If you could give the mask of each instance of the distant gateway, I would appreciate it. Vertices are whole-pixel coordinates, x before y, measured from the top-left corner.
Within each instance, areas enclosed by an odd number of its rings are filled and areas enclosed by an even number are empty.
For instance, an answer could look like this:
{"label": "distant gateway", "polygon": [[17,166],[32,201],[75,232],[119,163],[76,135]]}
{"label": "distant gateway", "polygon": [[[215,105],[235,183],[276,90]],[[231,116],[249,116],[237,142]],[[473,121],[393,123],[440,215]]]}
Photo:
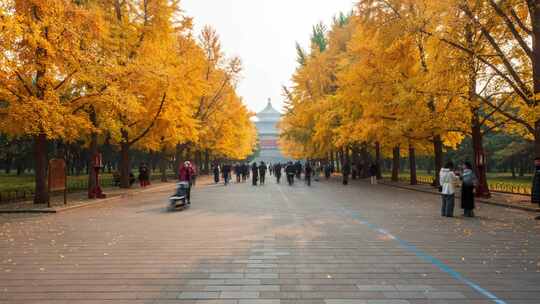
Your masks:
{"label": "distant gateway", "polygon": [[282,114],[273,107],[270,98],[265,109],[256,114],[257,119],[256,126],[258,133],[258,135],[260,150],[259,156],[254,160],[259,161],[263,161],[267,163],[273,163],[282,162],[286,160],[280,151],[278,143],[279,133],[277,126],[281,119]]}

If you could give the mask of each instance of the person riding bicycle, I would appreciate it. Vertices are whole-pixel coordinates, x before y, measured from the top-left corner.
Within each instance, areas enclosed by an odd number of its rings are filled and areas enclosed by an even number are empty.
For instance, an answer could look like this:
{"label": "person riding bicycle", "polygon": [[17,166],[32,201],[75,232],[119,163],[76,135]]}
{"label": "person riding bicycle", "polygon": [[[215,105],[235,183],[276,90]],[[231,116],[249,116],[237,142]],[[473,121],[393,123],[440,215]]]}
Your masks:
{"label": "person riding bicycle", "polygon": [[193,179],[195,172],[190,162],[189,161],[185,161],[181,166],[179,169],[179,181],[181,182],[185,182],[189,185],[186,191],[186,199],[188,206],[190,203],[190,196]]}

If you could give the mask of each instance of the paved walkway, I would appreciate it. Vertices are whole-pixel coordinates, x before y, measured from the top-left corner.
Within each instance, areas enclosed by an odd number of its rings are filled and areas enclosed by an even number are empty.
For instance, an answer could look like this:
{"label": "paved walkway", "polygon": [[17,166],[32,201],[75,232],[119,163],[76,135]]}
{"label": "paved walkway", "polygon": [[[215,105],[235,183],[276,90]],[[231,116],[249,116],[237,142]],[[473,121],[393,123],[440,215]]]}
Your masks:
{"label": "paved walkway", "polygon": [[315,184],[311,189],[299,183],[293,187],[275,185],[270,179],[268,185],[256,188],[247,184],[224,186],[201,186],[194,191],[192,208],[183,212],[165,212],[165,200],[172,189],[160,189],[98,206],[51,215],[0,215],[0,303],[83,303],[280,304],[304,303],[323,304],[416,304],[439,303],[462,304],[506,303],[537,304],[540,297],[540,226],[531,213],[487,205],[480,206],[477,218],[440,218],[438,198],[432,195],[401,189],[357,183],[345,187],[333,181]]}

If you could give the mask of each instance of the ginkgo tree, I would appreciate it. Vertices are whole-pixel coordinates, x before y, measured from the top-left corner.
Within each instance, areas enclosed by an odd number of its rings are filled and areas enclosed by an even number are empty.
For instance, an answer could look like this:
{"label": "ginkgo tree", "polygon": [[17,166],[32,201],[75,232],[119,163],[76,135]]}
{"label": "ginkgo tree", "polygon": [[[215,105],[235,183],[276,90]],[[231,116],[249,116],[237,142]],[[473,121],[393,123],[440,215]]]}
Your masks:
{"label": "ginkgo tree", "polygon": [[[98,0],[80,1],[58,0],[8,0],[0,2],[0,26],[2,33],[0,40],[0,100],[2,101],[0,131],[12,137],[33,136],[35,144],[36,186],[35,203],[46,203],[47,145],[50,140],[88,143],[91,156],[97,153],[98,141],[119,146],[120,158],[121,187],[128,187],[130,167],[129,151],[134,148],[149,151],[166,151],[178,146],[188,144],[198,149],[216,150],[216,154],[241,159],[252,153],[256,137],[250,114],[235,91],[241,62],[236,58],[227,64],[205,58],[206,45],[194,38],[192,19],[183,14],[180,1],[162,0]],[[208,126],[214,121],[228,127]],[[94,179],[90,169],[89,188]]]}
{"label": "ginkgo tree", "polygon": [[74,140],[91,128],[87,115],[76,110],[80,103],[87,102],[92,94],[93,86],[92,67],[96,65],[99,59],[99,51],[93,42],[102,38],[106,33],[98,10],[92,3],[56,0],[11,0],[0,2],[0,27],[2,35],[0,39],[0,99],[8,104],[2,111],[4,115],[0,123],[0,131],[15,136],[32,136],[34,140],[34,155],[36,182],[35,203],[42,203],[48,200],[46,183],[47,169],[47,158],[46,154],[47,142],[52,139]]}

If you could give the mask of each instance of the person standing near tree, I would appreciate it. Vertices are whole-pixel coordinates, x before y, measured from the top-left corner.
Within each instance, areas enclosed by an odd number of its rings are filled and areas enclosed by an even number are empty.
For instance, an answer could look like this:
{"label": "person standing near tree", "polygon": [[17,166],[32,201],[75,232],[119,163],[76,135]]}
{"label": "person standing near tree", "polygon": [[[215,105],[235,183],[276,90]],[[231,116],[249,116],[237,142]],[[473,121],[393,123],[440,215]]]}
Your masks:
{"label": "person standing near tree", "polygon": [[342,167],[342,181],[343,185],[348,185],[349,176],[351,173],[351,168],[350,164],[346,161],[345,161]]}
{"label": "person standing near tree", "polygon": [[145,187],[150,184],[149,183],[148,181],[149,179],[149,175],[148,168],[144,162],[140,164],[139,169],[139,174],[138,178],[140,183],[140,187]]}
{"label": "person standing near tree", "polygon": [[370,167],[369,166],[369,171],[370,181],[371,185],[373,185],[377,184],[377,167],[375,163],[372,163]]}
{"label": "person standing near tree", "polygon": [[474,217],[475,201],[475,197],[474,190],[478,183],[478,181],[472,169],[471,163],[465,162],[463,166],[463,172],[461,177],[462,181],[461,198],[461,207],[464,211],[464,217]]}
{"label": "person standing near tree", "polygon": [[441,170],[439,174],[440,184],[440,190],[442,198],[442,204],[441,213],[443,217],[453,217],[454,208],[455,202],[455,185],[458,180],[458,178],[454,172],[454,165],[450,160]]}

